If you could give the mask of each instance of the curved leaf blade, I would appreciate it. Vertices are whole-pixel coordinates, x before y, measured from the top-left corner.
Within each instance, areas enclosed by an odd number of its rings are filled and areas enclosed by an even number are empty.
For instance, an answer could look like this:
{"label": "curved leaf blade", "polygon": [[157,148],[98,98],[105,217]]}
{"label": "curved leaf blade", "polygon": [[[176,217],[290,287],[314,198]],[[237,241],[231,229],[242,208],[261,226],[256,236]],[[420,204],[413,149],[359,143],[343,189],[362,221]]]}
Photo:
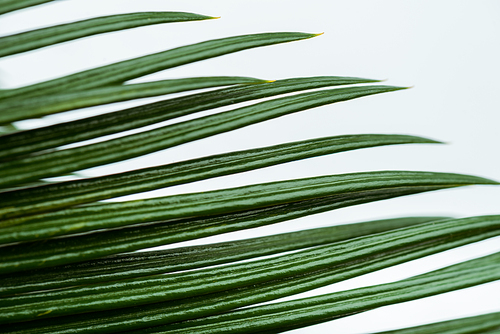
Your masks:
{"label": "curved leaf blade", "polygon": [[84,20],[16,34],[0,38],[0,57],[7,56],[77,39],[94,35],[156,24],[214,19],[213,17],[190,13],[180,12],[139,12],[137,13],[131,13],[106,16]]}
{"label": "curved leaf blade", "polygon": [[207,41],[136,58],[84,71],[74,74],[36,84],[15,89],[0,91],[0,98],[22,97],[52,94],[62,91],[72,91],[89,89],[103,86],[120,84],[126,81],[167,69],[190,63],[215,57],[252,48],[307,39],[317,36],[316,34],[282,32],[284,33],[268,33],[237,36]]}
{"label": "curved leaf blade", "polygon": [[313,229],[249,239],[166,250],[135,253],[111,256],[76,264],[50,268],[10,275],[1,275],[0,280],[0,295],[6,295],[41,290],[55,289],[64,287],[110,281],[199,268],[288,251],[325,244],[371,234],[432,221],[445,219],[441,217],[406,217],[400,218],[374,221]]}
{"label": "curved leaf blade", "polygon": [[381,332],[376,332],[380,334],[431,334],[435,333],[448,334],[486,333],[494,333],[495,330],[500,330],[500,312],[494,313],[446,321],[408,328],[401,329]]}
{"label": "curved leaf blade", "polygon": [[[374,257],[400,247],[404,248],[414,244],[420,246],[428,241],[437,240],[455,233],[472,233],[479,231],[500,231],[500,216],[490,216],[456,220],[432,222],[322,246],[268,259],[173,274],[131,279],[88,286],[71,288],[4,298],[0,300],[2,308],[0,319],[1,323],[27,320],[38,317],[42,314],[46,317],[111,309],[192,297],[201,293],[205,294],[284,278],[295,275],[305,274],[334,266],[345,265],[367,257]],[[472,280],[477,284],[500,278],[500,253],[491,256],[443,269],[437,272],[458,281],[461,286],[469,284],[464,276],[457,275],[453,268],[460,268],[468,273],[473,270]],[[419,275],[413,280],[429,279],[440,282],[443,278],[435,279],[432,274]],[[475,266],[478,263],[484,264],[483,274],[477,272]],[[409,284],[410,278],[403,290],[416,290]],[[398,295],[392,289],[388,295]],[[411,293],[411,300],[416,298]],[[366,293],[360,295],[366,297]]]}
{"label": "curved leaf blade", "polygon": [[281,298],[331,284],[408,261],[470,243],[482,240],[495,235],[497,231],[475,233],[471,236],[463,235],[448,235],[443,239],[437,239],[421,245],[415,245],[402,249],[395,249],[385,254],[380,254],[374,258],[365,257],[359,261],[343,267],[329,267],[322,271],[292,276],[282,280],[275,280],[231,290],[174,301],[158,303],[123,309],[109,310],[105,312],[74,315],[55,319],[47,319],[16,324],[12,326],[6,326],[13,333],[21,333],[26,334],[50,332],[55,334],[64,333],[69,329],[80,332],[106,333],[112,331],[128,330],[168,324],[181,321],[217,314],[237,308]]}
{"label": "curved leaf blade", "polygon": [[361,192],[345,195],[332,196],[259,209],[217,216],[141,225],[95,232],[88,234],[63,237],[36,242],[24,243],[7,246],[0,248],[0,256],[3,260],[0,264],[0,273],[10,273],[83,261],[109,255],[190,240],[235,231],[273,224],[318,213],[324,212],[344,207],[377,201],[437,189],[430,187],[419,189],[397,189]]}
{"label": "curved leaf blade", "polygon": [[30,214],[53,210],[74,205],[88,203],[120,196],[142,192],[195,181],[252,170],[288,162],[329,154],[364,148],[387,145],[417,143],[439,143],[435,141],[419,137],[400,135],[351,135],[315,139],[217,155],[123,173],[81,180],[58,183],[15,191],[0,193],[0,217],[4,219]]}
{"label": "curved leaf blade", "polygon": [[8,135],[0,136],[2,147],[0,151],[0,158],[7,158],[44,150],[137,128],[198,112],[215,108],[277,95],[324,87],[378,82],[375,80],[358,78],[326,76],[322,77],[309,77],[279,80],[271,83],[264,83],[257,86],[249,85],[226,88],[162,101],[74,121],[57,124],[41,128],[27,130]]}
{"label": "curved leaf blade", "polygon": [[140,223],[224,214],[262,208],[332,196],[353,194],[357,197],[359,193],[380,190],[390,190],[395,188],[418,192],[431,189],[441,189],[476,184],[498,184],[493,181],[473,176],[442,173],[398,171],[383,171],[334,175],[267,183],[220,190],[117,203],[96,204],[44,214],[11,219],[0,222],[0,243],[6,244],[16,242],[38,240],[61,235],[74,234],[99,229],[117,227]]}
{"label": "curved leaf blade", "polygon": [[3,0],[1,4],[0,5],[0,14],[3,14],[17,10],[34,6],[49,2],[56,1],[54,0]]}
{"label": "curved leaf blade", "polygon": [[243,84],[256,84],[268,82],[269,81],[252,78],[244,77],[194,77],[196,78],[174,79],[136,84],[103,87],[68,93],[53,94],[45,96],[40,96],[18,100],[14,100],[0,101],[0,108],[10,112],[0,114],[0,124],[7,124],[21,120],[45,116],[62,112],[72,110],[143,98],[182,92],[200,89],[232,85]]}
{"label": "curved leaf blade", "polygon": [[279,98],[236,109],[183,122],[144,132],[115,139],[70,149],[63,150],[7,162],[0,163],[0,186],[4,187],[37,180],[43,178],[67,174],[74,171],[120,161],[150,153],[214,135],[226,132],[271,119],[320,106],[345,101],[370,95],[400,90],[405,88],[388,86],[367,86],[326,90],[317,92],[302,93],[297,95]]}
{"label": "curved leaf blade", "polygon": [[494,281],[500,279],[500,253],[492,255],[449,267],[426,274],[396,282],[334,293],[315,297],[251,308],[177,324],[135,331],[131,333],[199,333],[223,333],[228,331],[242,333],[280,332],[303,327],[335,319],[379,307],[417,299]]}

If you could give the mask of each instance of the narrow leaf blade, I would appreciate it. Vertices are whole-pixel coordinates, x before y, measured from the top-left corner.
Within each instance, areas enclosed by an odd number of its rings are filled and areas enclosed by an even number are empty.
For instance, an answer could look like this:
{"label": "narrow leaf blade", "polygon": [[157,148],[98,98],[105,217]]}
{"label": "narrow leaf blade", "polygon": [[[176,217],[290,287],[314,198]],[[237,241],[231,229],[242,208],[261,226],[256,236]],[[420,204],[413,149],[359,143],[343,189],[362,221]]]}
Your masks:
{"label": "narrow leaf blade", "polygon": [[[21,33],[0,38],[0,57],[7,56],[40,48],[84,37],[121,30],[156,24],[201,20],[214,19],[212,17],[190,13],[178,12],[140,12],[138,13],[132,13],[106,16],[79,21]],[[46,1],[35,1],[38,2],[48,2]]]}
{"label": "narrow leaf blade", "polygon": [[210,109],[282,94],[318,88],[363,83],[377,82],[377,80],[358,78],[325,76],[323,77],[310,77],[279,80],[275,82],[261,84],[257,86],[249,85],[228,88],[171,99],[83,119],[20,132],[13,134],[1,136],[2,146],[0,153],[0,158],[7,158],[26,154],[94,138],[129,130]]}
{"label": "narrow leaf blade", "polygon": [[134,224],[158,221],[226,214],[241,211],[258,209],[338,195],[358,197],[360,193],[374,191],[392,191],[395,187],[399,192],[403,189],[410,192],[417,192],[476,184],[497,184],[496,182],[482,178],[467,175],[424,172],[394,171],[383,171],[325,176],[268,183],[206,192],[186,194],[134,201],[91,205],[44,214],[11,219],[0,222],[0,243],[6,244],[16,242],[38,240],[63,235],[79,233],[98,229],[119,227]]}
{"label": "narrow leaf blade", "polygon": [[129,172],[81,180],[58,183],[15,191],[0,193],[0,217],[4,219],[30,214],[53,210],[61,208],[155,189],[242,172],[312,157],[358,149],[386,145],[417,143],[438,143],[434,141],[419,137],[399,135],[352,135],[344,136],[328,137],[261,148],[217,155],[161,166],[137,170]]}
{"label": "narrow leaf blade", "polygon": [[380,232],[442,219],[444,217],[406,217],[400,218],[334,226],[249,239],[167,250],[135,253],[111,256],[76,264],[50,268],[0,277],[0,295],[6,295],[41,290],[46,290],[78,285],[125,279],[199,268],[288,251],[325,244]]}
{"label": "narrow leaf blade", "polygon": [[49,2],[56,1],[54,0],[3,0],[1,4],[0,5],[0,14],[4,14],[10,12],[38,5]]}
{"label": "narrow leaf blade", "polygon": [[226,132],[271,119],[320,106],[349,100],[366,96],[400,90],[405,88],[388,86],[367,86],[361,87],[344,88],[305,93],[271,100],[213,115],[203,117],[124,137],[70,149],[62,150],[11,161],[0,163],[0,186],[4,187],[34,181],[43,178],[62,175],[75,171],[132,158],[214,135]]}
{"label": "narrow leaf blade", "polygon": [[114,85],[163,70],[190,63],[252,48],[300,40],[315,37],[315,34],[282,32],[284,33],[268,33],[238,36],[212,40],[169,50],[108,65],[100,67],[44,82],[16,89],[0,91],[0,98],[10,98],[16,96],[35,96],[51,94],[63,91],[68,91],[82,90],[109,85]]}
{"label": "narrow leaf blade", "polygon": [[241,84],[256,84],[263,83],[268,81],[253,78],[241,77],[200,77],[196,78],[175,79],[136,84],[103,87],[68,93],[61,93],[23,99],[21,100],[14,100],[0,101],[0,108],[10,112],[0,114],[0,124],[8,124],[15,121],[45,116],[71,110],[120,102],[143,98],[182,92],[199,89]]}

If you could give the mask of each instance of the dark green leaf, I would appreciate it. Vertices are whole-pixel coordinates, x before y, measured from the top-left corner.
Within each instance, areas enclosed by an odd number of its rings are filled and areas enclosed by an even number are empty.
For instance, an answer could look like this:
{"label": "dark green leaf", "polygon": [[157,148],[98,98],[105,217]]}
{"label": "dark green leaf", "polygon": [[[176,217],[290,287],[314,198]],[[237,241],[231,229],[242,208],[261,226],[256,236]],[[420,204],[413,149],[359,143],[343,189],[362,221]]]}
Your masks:
{"label": "dark green leaf", "polygon": [[[95,18],[50,27],[21,33],[0,38],[0,57],[11,55],[80,38],[109,32],[156,24],[200,20],[214,19],[214,17],[182,12],[141,12],[137,13],[133,13],[114,15]],[[36,1],[39,3],[48,1]],[[4,7],[0,4],[0,10]]]}
{"label": "dark green leaf", "polygon": [[168,326],[157,327],[130,332],[135,334],[142,333],[167,333],[171,334],[184,333],[275,333],[319,323],[361,312],[367,311],[374,308],[422,298],[485,283],[500,279],[500,253],[463,263],[397,282],[339,292],[325,295],[245,309],[224,314],[185,322]]}
{"label": "dark green leaf", "polygon": [[161,166],[112,175],[74,181],[70,181],[16,191],[0,193],[0,217],[5,219],[80,204],[171,186],[255,169],[307,158],[362,148],[396,144],[417,143],[436,143],[435,141],[418,137],[398,135],[353,135],[322,138],[224,154],[217,155]]}
{"label": "dark green leaf", "polygon": [[0,108],[9,112],[0,114],[0,124],[7,124],[16,121],[44,116],[71,110],[142,98],[169,94],[199,89],[241,84],[256,84],[268,82],[268,81],[253,78],[243,77],[200,77],[198,78],[175,79],[136,84],[111,86],[95,88],[76,92],[53,94],[45,96],[37,96],[20,100],[12,100],[0,101]]}
{"label": "dark green leaf", "polygon": [[429,324],[421,326],[401,329],[383,332],[377,332],[380,334],[433,334],[437,333],[442,334],[459,334],[482,333],[494,333],[500,330],[500,312],[496,313],[493,313],[476,316]]}
{"label": "dark green leaf", "polygon": [[268,208],[252,210],[206,218],[179,220],[171,222],[162,222],[94,232],[89,234],[64,237],[36,242],[0,247],[0,256],[3,260],[0,264],[0,273],[7,273],[84,261],[118,253],[131,251],[235,231],[272,224],[344,207],[407,195],[437,189],[430,187],[425,187],[420,189],[396,188],[388,190],[371,191],[342,195],[338,195],[275,206]]}
{"label": "dark green leaf", "polygon": [[14,134],[1,136],[2,147],[0,151],[0,158],[9,157],[26,154],[94,138],[137,128],[201,111],[272,96],[305,90],[331,86],[376,82],[376,80],[358,78],[326,76],[328,77],[312,77],[288,79],[257,85],[249,85],[226,88],[167,100],[87,118],[24,131]]}
{"label": "dark green leaf", "polygon": [[[294,253],[271,258],[213,268],[170,274],[123,280],[95,285],[22,295],[0,299],[2,310],[0,322],[4,323],[69,314],[105,310],[185,298],[235,288],[281,279],[291,276],[310,273],[328,268],[356,263],[361,259],[375,257],[398,248],[406,249],[412,245],[421,246],[429,241],[437,240],[457,234],[485,231],[500,231],[500,216],[487,216],[456,220],[434,221],[427,223],[313,248]],[[355,291],[359,296],[368,297],[368,304],[378,301],[378,305],[385,305],[395,300],[394,296],[409,300],[459,288],[482,283],[500,278],[499,254],[440,270],[438,279],[431,274],[422,275],[407,281],[401,291],[386,290],[381,294],[388,299],[380,298],[380,289],[375,293],[376,299],[368,293],[360,294],[359,290],[371,291],[367,287]],[[439,282],[438,287],[446,286],[445,290],[435,289],[434,285],[429,289],[415,287],[415,281],[422,285],[422,281]],[[295,313],[310,302],[300,300],[294,304],[294,308],[286,307],[289,312]],[[329,298],[332,303],[330,295],[321,296],[323,303]],[[444,282],[445,277],[452,277],[452,283]],[[273,312],[267,311],[264,316],[268,318]],[[480,271],[476,268],[479,262],[483,266]],[[349,303],[344,306],[349,308],[357,303]],[[455,268],[459,268],[462,272],[458,274]],[[467,281],[469,273],[471,280]],[[279,312],[283,312],[282,306]]]}
{"label": "dark green leaf", "polygon": [[325,176],[268,183],[235,188],[124,202],[89,205],[50,213],[11,219],[0,222],[0,243],[4,244],[23,241],[39,240],[56,236],[79,233],[99,229],[117,227],[163,220],[170,220],[211,215],[217,215],[256,209],[326,197],[330,196],[351,194],[358,198],[359,193],[377,190],[392,191],[394,188],[417,192],[475,184],[497,184],[496,182],[482,178],[467,175],[425,172],[391,171],[383,171]]}
{"label": "dark green leaf", "polygon": [[35,181],[41,178],[56,176],[83,169],[120,161],[172,147],[199,139],[222,133],[267,120],[293,113],[324,105],[348,100],[365,96],[399,90],[404,88],[387,86],[368,86],[362,87],[343,88],[304,93],[263,102],[213,115],[203,117],[115,139],[70,149],[62,150],[6,162],[0,164],[0,186],[4,187],[21,183]]}
{"label": "dark green leaf", "polygon": [[103,86],[120,84],[126,81],[170,68],[243,50],[252,48],[306,39],[318,36],[315,34],[282,32],[284,33],[268,33],[238,36],[212,40],[173,49],[96,68],[44,82],[16,89],[0,91],[0,98],[35,96],[88,89]]}
{"label": "dark green leaf", "polygon": [[105,257],[97,260],[84,262],[76,264],[50,268],[0,277],[0,295],[5,295],[40,290],[46,290],[71,286],[131,278],[198,268],[268,255],[319,245],[422,223],[430,221],[444,219],[443,217],[409,217],[335,226],[249,239],[198,246],[179,248],[168,250],[135,253]]}
{"label": "dark green leaf", "polygon": [[[5,326],[13,333],[65,333],[70,330],[76,333],[84,332],[103,333],[149,327],[217,314],[240,307],[268,301],[306,291],[368,273],[449,249],[488,238],[498,234],[498,231],[482,232],[475,231],[469,236],[465,234],[446,235],[443,239],[430,240],[424,243],[393,249],[388,252],[371,257],[363,257],[345,265],[329,267],[323,270],[288,277],[281,280],[275,280],[230,290],[174,301],[158,303],[103,312],[82,314],[17,324],[13,326]],[[486,216],[478,219],[488,219]]]}
{"label": "dark green leaf", "polygon": [[56,1],[54,0],[3,0],[0,4],[0,14],[4,14],[13,11],[33,6],[49,2]]}

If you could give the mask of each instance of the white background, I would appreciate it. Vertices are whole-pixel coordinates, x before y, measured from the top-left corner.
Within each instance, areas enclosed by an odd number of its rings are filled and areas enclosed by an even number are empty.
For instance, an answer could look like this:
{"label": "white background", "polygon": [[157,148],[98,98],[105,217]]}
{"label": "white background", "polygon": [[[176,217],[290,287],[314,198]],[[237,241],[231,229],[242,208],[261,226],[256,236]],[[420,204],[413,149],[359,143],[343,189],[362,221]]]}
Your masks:
{"label": "white background", "polygon": [[[0,33],[5,34],[102,15],[140,11],[184,11],[223,17],[219,20],[159,25],[93,37],[0,60],[0,81],[3,87],[14,87],[44,80],[81,70],[209,39],[251,33],[278,31],[325,32],[322,36],[309,40],[250,50],[166,71],[140,80],[212,75],[233,75],[275,79],[321,75],[354,76],[388,80],[387,84],[415,87],[409,90],[369,97],[298,113],[122,163],[84,171],[83,175],[95,175],[172,162],[199,156],[324,136],[359,133],[395,133],[419,135],[447,142],[447,145],[401,145],[348,152],[153,192],[147,196],[158,196],[292,178],[370,170],[420,170],[465,173],[500,180],[499,134],[500,48],[500,2],[495,0],[471,1],[400,1],[378,0],[335,1],[257,0],[252,1],[202,0],[165,1],[161,0],[66,0],[4,16],[0,20]],[[211,242],[314,227],[409,215],[449,215],[457,217],[500,213],[500,187],[478,186],[417,195],[353,207],[257,229],[211,238]],[[299,333],[363,333],[500,310],[500,283],[492,283],[474,288],[383,308],[332,322],[295,331]],[[471,246],[321,289],[325,292],[396,280],[477,256],[500,250],[500,238]],[[22,127],[32,127],[74,117],[62,114],[41,120],[18,123]],[[133,105],[122,103],[98,109],[88,109],[78,113],[79,117]],[[144,99],[141,103],[158,99]],[[143,194],[126,198],[140,198]]]}

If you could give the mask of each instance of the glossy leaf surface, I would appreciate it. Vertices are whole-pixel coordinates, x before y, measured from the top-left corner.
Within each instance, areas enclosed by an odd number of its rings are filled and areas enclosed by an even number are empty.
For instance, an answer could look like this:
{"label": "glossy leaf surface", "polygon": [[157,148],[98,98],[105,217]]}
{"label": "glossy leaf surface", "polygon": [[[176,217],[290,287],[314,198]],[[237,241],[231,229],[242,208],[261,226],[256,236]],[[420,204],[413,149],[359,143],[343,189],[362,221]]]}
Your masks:
{"label": "glossy leaf surface", "polygon": [[[155,24],[190,21],[200,20],[215,19],[212,17],[190,13],[178,12],[141,12],[107,16],[59,25],[3,37],[0,38],[0,57],[11,55],[52,45],[88,36]],[[48,2],[46,1],[35,1],[38,2]],[[2,10],[2,5],[0,5],[0,10]]]}
{"label": "glossy leaf surface", "polygon": [[283,94],[318,88],[352,84],[377,82],[375,80],[345,77],[328,77],[310,77],[279,80],[275,82],[256,85],[248,85],[226,88],[167,100],[87,118],[19,132],[1,137],[2,145],[0,152],[0,157],[5,158],[44,150],[120,132],[133,129],[202,111],[253,100]]}
{"label": "glossy leaf surface", "polygon": [[436,143],[435,141],[418,137],[398,135],[353,135],[322,138],[255,149],[217,155],[161,166],[106,176],[46,185],[23,190],[0,193],[0,217],[8,218],[57,209],[64,207],[91,202],[201,180],[246,171],[317,156],[364,148],[386,145],[416,143]]}

